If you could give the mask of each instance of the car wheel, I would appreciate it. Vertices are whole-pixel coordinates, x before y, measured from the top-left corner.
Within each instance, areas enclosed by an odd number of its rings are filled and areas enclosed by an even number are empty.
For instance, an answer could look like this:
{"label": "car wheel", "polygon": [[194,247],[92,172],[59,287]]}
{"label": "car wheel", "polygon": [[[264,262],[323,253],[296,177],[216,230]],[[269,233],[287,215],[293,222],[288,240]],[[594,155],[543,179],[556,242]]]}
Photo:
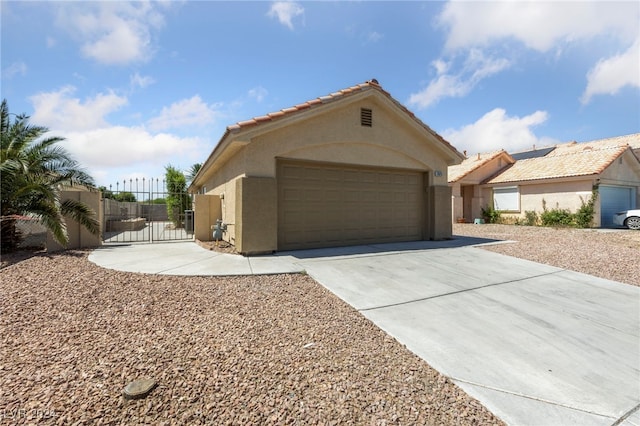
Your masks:
{"label": "car wheel", "polygon": [[640,230],[640,217],[633,216],[626,219],[625,224],[629,229],[638,230]]}

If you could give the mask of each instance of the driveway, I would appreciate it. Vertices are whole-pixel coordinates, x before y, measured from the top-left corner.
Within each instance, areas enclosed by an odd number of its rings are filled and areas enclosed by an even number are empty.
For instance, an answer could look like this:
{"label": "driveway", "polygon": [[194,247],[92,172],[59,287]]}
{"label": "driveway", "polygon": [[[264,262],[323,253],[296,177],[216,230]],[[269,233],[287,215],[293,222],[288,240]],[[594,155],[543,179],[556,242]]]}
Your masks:
{"label": "driveway", "polygon": [[640,425],[640,288],[490,252],[473,247],[362,254],[352,256],[326,257],[320,250],[310,257],[308,253],[299,261],[309,274],[470,394],[479,400],[496,415],[511,425]]}
{"label": "driveway", "polygon": [[[479,240],[459,239],[445,242],[425,242],[286,252],[278,255],[246,258],[203,251],[199,258],[190,257],[198,275],[230,275],[234,272],[263,270],[271,273],[304,270],[317,281],[348,303],[478,400],[510,425],[640,425],[640,288],[482,250],[471,246]],[[124,249],[129,262],[136,257],[134,246],[94,251],[89,260],[118,270],[118,262],[108,255]],[[181,245],[173,245],[163,256],[171,256],[171,263],[151,254],[157,245],[143,246],[150,264],[177,265]]]}

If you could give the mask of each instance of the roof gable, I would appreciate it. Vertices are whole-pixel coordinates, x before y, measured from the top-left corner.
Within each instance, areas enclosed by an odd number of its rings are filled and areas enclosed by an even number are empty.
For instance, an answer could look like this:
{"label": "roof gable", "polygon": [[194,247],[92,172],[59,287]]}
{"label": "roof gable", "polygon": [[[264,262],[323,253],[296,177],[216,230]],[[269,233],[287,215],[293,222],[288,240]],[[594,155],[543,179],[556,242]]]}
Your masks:
{"label": "roof gable", "polygon": [[[448,179],[449,183],[457,182],[488,165],[493,161],[501,157],[505,160],[505,165],[513,164],[515,161],[506,151],[500,150],[487,153],[480,153],[474,156],[467,158],[461,163],[458,165],[450,166],[448,169]],[[496,170],[491,170],[486,173],[494,174]]]}
{"label": "roof gable", "polygon": [[406,118],[408,122],[420,131],[431,136],[436,141],[436,145],[443,155],[449,162],[454,163],[461,160],[465,157],[459,152],[447,141],[423,122],[382,88],[375,79],[345,89],[298,104],[294,106],[236,123],[227,127],[225,132],[220,140],[207,159],[194,179],[194,184],[206,173],[208,168],[218,159],[234,154],[224,152],[229,149],[234,150],[233,146],[249,143],[254,137],[288,125],[297,119],[303,119],[311,114],[325,110],[333,105],[338,105],[363,96],[377,96],[384,101],[392,109]]}
{"label": "roof gable", "polygon": [[436,132],[423,122],[412,112],[394,98],[386,91],[380,85],[377,80],[373,79],[363,83],[359,84],[313,99],[279,111],[269,113],[265,115],[238,122],[232,125],[228,126],[223,139],[228,136],[237,136],[249,131],[258,133],[268,130],[268,124],[278,125],[281,120],[284,126],[286,119],[307,114],[311,111],[336,103],[346,100],[369,91],[374,91],[390,102],[401,113],[405,115],[420,128],[424,131],[435,137],[437,141],[441,143],[445,149],[453,157],[461,160],[465,157],[452,145]]}

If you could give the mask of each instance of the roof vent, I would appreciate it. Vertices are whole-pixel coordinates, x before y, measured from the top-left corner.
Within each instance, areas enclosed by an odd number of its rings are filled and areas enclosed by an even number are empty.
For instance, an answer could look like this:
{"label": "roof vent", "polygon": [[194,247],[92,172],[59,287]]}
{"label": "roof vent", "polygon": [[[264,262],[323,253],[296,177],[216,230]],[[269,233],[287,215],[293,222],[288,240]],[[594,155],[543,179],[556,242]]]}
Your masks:
{"label": "roof vent", "polygon": [[367,108],[361,108],[361,126],[370,127],[372,127],[372,110]]}

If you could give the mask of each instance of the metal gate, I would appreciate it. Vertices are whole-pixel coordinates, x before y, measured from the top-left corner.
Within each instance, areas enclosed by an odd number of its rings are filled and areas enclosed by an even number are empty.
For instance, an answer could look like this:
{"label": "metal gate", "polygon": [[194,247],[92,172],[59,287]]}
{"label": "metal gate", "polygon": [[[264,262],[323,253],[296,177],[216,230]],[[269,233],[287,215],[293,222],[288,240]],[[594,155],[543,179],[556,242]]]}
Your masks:
{"label": "metal gate", "polygon": [[116,183],[115,188],[111,184],[108,188],[102,187],[103,224],[103,243],[154,242],[176,240],[192,240],[194,236],[194,215],[191,195],[186,192],[168,192],[165,181],[160,179],[142,179],[125,180]]}

